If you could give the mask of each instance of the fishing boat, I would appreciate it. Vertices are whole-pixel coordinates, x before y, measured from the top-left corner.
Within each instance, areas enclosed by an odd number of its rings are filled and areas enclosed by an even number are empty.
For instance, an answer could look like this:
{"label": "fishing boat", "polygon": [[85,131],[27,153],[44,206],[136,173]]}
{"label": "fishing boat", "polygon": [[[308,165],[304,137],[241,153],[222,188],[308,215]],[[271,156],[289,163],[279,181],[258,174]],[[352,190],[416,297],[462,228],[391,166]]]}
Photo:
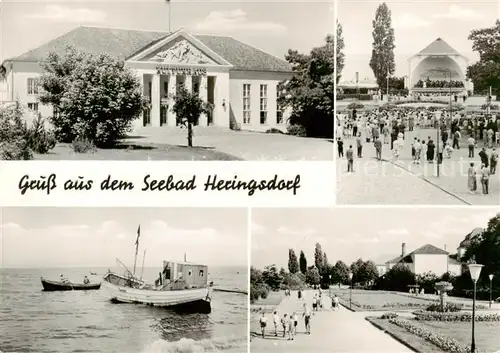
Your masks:
{"label": "fishing boat", "polygon": [[[142,273],[139,279],[135,274],[140,232],[139,226],[136,247],[133,271],[129,271],[119,259],[116,260],[124,270],[123,274],[109,271],[103,276],[103,287],[108,292],[110,300],[114,303],[121,303],[142,304],[160,307],[170,307],[190,311],[210,313],[211,287],[208,283],[208,266],[186,262],[186,256],[183,262],[163,261],[163,265],[154,283],[149,284],[142,281]],[[145,252],[144,251],[143,265],[144,270],[144,264]]]}
{"label": "fishing boat", "polygon": [[44,291],[57,291],[88,290],[97,290],[101,288],[101,283],[75,283],[67,281],[53,281],[45,279],[42,276],[41,281]]}

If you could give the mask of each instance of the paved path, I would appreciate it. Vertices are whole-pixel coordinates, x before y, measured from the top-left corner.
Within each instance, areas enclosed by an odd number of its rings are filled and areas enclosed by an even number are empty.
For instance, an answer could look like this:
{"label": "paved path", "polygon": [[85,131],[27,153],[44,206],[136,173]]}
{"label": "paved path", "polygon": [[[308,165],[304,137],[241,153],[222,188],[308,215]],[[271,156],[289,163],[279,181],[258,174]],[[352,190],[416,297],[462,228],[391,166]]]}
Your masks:
{"label": "paved path", "polygon": [[[236,131],[214,127],[194,127],[194,145],[210,148],[250,161],[260,160],[293,161],[333,161],[333,142],[324,139],[302,138],[281,134],[270,134],[254,132]],[[179,128],[166,127],[161,129],[155,128],[148,128],[140,129],[134,132],[139,137],[131,140],[136,143],[148,143],[178,145],[186,146],[187,140],[187,131]]]}
{"label": "paved path", "polygon": [[[345,352],[360,353],[406,353],[412,351],[375,327],[365,320],[366,313],[354,313],[342,308],[332,312],[330,299],[324,295],[324,306],[323,310],[315,313],[311,320],[311,335],[304,335],[305,329],[302,319],[300,319],[297,335],[293,341],[289,341],[285,338],[270,336],[264,339],[252,334],[250,347],[252,353],[259,352],[290,352],[341,353]],[[277,309],[280,314],[297,312],[301,316],[303,300],[298,300],[294,291],[291,297],[286,297]],[[314,291],[305,292],[305,302],[311,305]],[[254,316],[251,328],[258,328],[258,316]],[[268,313],[268,322],[272,327],[272,313]],[[270,327],[269,333],[273,332],[274,328]]]}
{"label": "paved path", "polygon": [[[468,159],[464,138],[461,144],[462,148],[454,151],[451,159],[446,159],[440,166],[440,177],[437,177],[437,165],[427,163],[416,165],[412,163],[411,150],[411,141],[413,137],[426,138],[430,135],[435,141],[436,129],[422,129],[407,133],[402,154],[397,161],[393,160],[392,152],[389,144],[383,145],[383,158],[386,162],[380,162],[375,159],[375,151],[372,144],[364,144],[363,159],[355,159],[355,173],[346,173],[346,159],[337,158],[337,203],[342,204],[414,204],[465,205],[469,204],[478,205],[496,205],[500,196],[500,171],[490,178],[490,195],[470,194],[467,189],[467,171],[469,163],[472,161],[477,165],[481,164],[477,156],[479,149],[476,150],[476,158]],[[344,151],[350,145],[355,146],[355,139],[344,140]]]}

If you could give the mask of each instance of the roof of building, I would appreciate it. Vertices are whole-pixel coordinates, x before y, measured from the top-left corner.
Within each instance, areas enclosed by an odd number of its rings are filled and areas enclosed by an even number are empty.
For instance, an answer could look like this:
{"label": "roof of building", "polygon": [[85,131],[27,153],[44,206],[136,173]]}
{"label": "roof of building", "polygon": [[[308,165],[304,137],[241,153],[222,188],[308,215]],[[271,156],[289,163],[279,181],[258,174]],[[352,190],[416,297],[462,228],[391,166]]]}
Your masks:
{"label": "roof of building", "polygon": [[436,247],[436,246],[430,244],[426,244],[415,250],[407,254],[399,256],[393,259],[386,262],[387,263],[411,263],[413,262],[412,255],[416,254],[437,255],[446,255],[450,254],[446,251]]}
{"label": "roof of building", "polygon": [[447,42],[440,38],[437,38],[436,40],[431,43],[419,52],[418,54],[425,55],[460,55],[460,53],[450,46]]}
{"label": "roof of building", "polygon": [[[166,32],[121,29],[81,26],[54,39],[32,50],[5,61],[13,61],[36,62],[43,60],[50,52],[64,53],[68,46],[73,46],[79,51],[95,53],[106,53],[118,59],[124,60],[136,53],[148,47],[171,34]],[[286,61],[265,52],[231,37],[225,36],[203,35],[192,35],[197,39],[228,62],[233,65],[232,70],[247,71],[260,71],[291,72],[291,67]]]}
{"label": "roof of building", "polygon": [[479,228],[474,228],[471,232],[467,234],[462,242],[460,242],[459,247],[460,248],[465,248],[469,246],[471,242],[472,241],[479,236],[485,231],[483,230],[485,229],[477,227]]}

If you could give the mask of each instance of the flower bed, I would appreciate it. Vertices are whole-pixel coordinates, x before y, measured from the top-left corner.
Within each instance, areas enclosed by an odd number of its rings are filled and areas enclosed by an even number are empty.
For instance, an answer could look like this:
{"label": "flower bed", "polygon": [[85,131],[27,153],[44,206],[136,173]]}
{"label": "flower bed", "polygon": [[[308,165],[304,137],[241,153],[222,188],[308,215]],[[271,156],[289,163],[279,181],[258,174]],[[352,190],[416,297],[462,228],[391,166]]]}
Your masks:
{"label": "flower bed", "polygon": [[412,302],[408,302],[410,303],[386,303],[382,305],[382,308],[420,308],[428,306],[428,303],[426,302],[418,303]]}
{"label": "flower bed", "polygon": [[395,325],[403,328],[409,332],[428,341],[432,343],[444,351],[448,353],[470,353],[470,347],[463,345],[454,339],[436,334],[425,328],[415,324],[408,320],[397,318],[393,319],[389,319],[389,322]]}
{"label": "flower bed", "polygon": [[[418,311],[413,313],[418,321],[435,321],[458,322],[472,322],[472,314],[468,312],[464,313],[450,312],[436,312],[422,311]],[[496,314],[486,314],[484,315],[475,315],[475,322],[500,322],[500,315]]]}

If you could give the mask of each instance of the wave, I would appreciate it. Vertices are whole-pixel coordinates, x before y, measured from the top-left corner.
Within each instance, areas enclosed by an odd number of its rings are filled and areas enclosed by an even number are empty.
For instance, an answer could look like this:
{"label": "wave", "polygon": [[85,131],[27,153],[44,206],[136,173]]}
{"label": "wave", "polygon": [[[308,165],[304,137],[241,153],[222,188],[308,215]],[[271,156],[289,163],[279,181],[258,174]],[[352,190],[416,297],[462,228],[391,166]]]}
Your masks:
{"label": "wave", "polygon": [[170,342],[163,340],[158,340],[146,346],[141,353],[207,353],[224,352],[226,353],[247,352],[247,343],[245,338],[233,339],[222,338],[206,339],[198,341],[191,339],[182,338],[181,340],[174,342]]}

